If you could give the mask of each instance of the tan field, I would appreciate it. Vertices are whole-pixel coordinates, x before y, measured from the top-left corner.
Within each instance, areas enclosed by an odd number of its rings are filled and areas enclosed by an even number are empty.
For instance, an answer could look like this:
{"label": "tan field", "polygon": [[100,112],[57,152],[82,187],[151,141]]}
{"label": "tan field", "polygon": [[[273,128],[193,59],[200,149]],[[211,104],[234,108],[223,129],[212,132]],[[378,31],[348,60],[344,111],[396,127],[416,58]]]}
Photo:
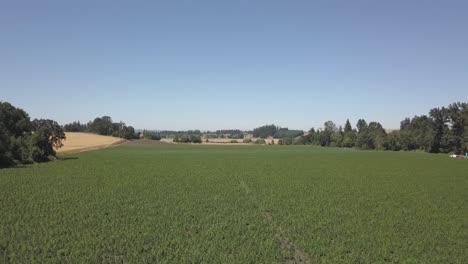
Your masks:
{"label": "tan field", "polygon": [[64,146],[58,149],[56,153],[69,153],[78,152],[95,149],[108,147],[116,145],[127,141],[127,140],[120,138],[110,136],[106,136],[98,135],[90,133],[72,132],[66,132],[66,140],[63,141]]}

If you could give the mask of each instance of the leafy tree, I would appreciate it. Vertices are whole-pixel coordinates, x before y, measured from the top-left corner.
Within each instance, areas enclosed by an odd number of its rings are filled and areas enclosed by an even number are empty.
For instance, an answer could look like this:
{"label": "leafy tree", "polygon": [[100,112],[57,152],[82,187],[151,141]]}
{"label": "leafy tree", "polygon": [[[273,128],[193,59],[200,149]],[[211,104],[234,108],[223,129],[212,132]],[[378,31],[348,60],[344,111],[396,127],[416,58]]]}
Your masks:
{"label": "leafy tree", "polygon": [[285,138],[284,138],[282,142],[283,142],[284,145],[292,145],[294,143],[294,139],[289,137]]}
{"label": "leafy tree", "polygon": [[342,146],[347,148],[351,148],[355,146],[356,143],[357,133],[352,127],[349,121],[349,119],[347,119],[344,129],[343,133]]}
{"label": "leafy tree", "polygon": [[465,144],[464,140],[465,136],[465,126],[468,126],[468,116],[467,118],[468,104],[464,103],[457,102],[449,105],[447,110],[452,134],[452,141],[453,151],[458,154],[466,152]]}
{"label": "leafy tree", "polygon": [[333,133],[337,132],[337,129],[335,124],[332,121],[328,121],[324,123],[324,130],[319,133],[320,137],[320,145],[323,146],[330,146],[332,142],[332,137]]}
{"label": "leafy tree", "polygon": [[19,137],[27,133],[32,131],[32,127],[29,116],[25,111],[19,108],[14,107],[14,106],[7,102],[0,102],[0,121],[2,124],[3,128],[9,136]]}
{"label": "leafy tree", "polygon": [[52,120],[46,119],[35,119],[32,123],[34,128],[34,132],[31,139],[32,149],[32,157],[34,161],[46,161],[48,158],[48,156],[56,156],[55,148],[59,148],[63,146],[62,140],[66,138],[63,130],[61,126],[56,122]]}
{"label": "leafy tree", "polygon": [[430,110],[429,115],[433,120],[433,123],[434,131],[432,143],[430,148],[430,152],[436,153],[440,152],[443,148],[442,144],[442,140],[444,136],[444,132],[446,132],[446,130],[448,120],[447,111],[443,106],[442,110],[441,108],[434,108]]}
{"label": "leafy tree", "polygon": [[256,144],[266,144],[266,141],[263,139],[258,139],[253,143]]}
{"label": "leafy tree", "polygon": [[0,167],[5,166],[13,165],[14,161],[13,156],[11,150],[11,145],[9,133],[3,123],[2,124],[0,120]]}
{"label": "leafy tree", "polygon": [[352,132],[352,127],[350,122],[348,118],[347,120],[344,128],[344,133],[348,133]]}
{"label": "leafy tree", "polygon": [[430,151],[433,147],[434,143],[433,142],[435,133],[434,130],[434,123],[432,119],[427,116],[423,115],[424,116],[416,116],[411,119],[406,119],[402,121],[400,129],[401,146],[403,150],[421,150]]}
{"label": "leafy tree", "polygon": [[173,142],[186,143],[202,143],[202,139],[200,135],[196,134],[180,134],[182,135],[177,135],[173,138]]}
{"label": "leafy tree", "polygon": [[246,139],[243,139],[243,143],[252,143],[252,139],[248,138],[244,138]]}
{"label": "leafy tree", "polygon": [[216,137],[220,137],[223,136],[223,137],[227,136],[228,138],[235,139],[243,139],[244,137],[244,133],[242,130],[236,129],[227,129],[225,130],[217,130],[216,133]]}
{"label": "leafy tree", "polygon": [[191,135],[190,138],[190,142],[195,143],[202,143],[202,139],[200,135]]}
{"label": "leafy tree", "polygon": [[265,125],[254,129],[253,132],[253,137],[264,138],[266,138],[270,136],[273,136],[280,128],[273,124],[271,125]]}
{"label": "leafy tree", "polygon": [[123,126],[118,132],[118,136],[120,137],[128,140],[137,138],[136,135],[134,128],[131,126]]}
{"label": "leafy tree", "polygon": [[384,148],[386,141],[386,137],[387,135],[381,124],[377,122],[370,122],[368,126],[368,132],[371,139],[369,146],[372,149],[384,149]]}
{"label": "leafy tree", "polygon": [[86,124],[82,124],[78,121],[76,121],[69,124],[64,125],[64,131],[69,132],[84,132],[88,130],[88,128]]}
{"label": "leafy tree", "polygon": [[305,143],[304,138],[302,137],[297,137],[299,138],[295,138],[293,141],[293,144],[296,145],[304,145]]}
{"label": "leafy tree", "polygon": [[155,140],[159,140],[161,139],[161,135],[159,133],[152,131],[144,130],[143,133],[143,138],[148,139]]}
{"label": "leafy tree", "polygon": [[400,139],[400,135],[399,131],[393,131],[387,135],[385,145],[385,149],[388,150],[397,151],[401,150]]}
{"label": "leafy tree", "polygon": [[363,119],[359,119],[356,126],[358,129],[356,140],[356,147],[360,148],[361,149],[371,149],[372,147],[372,138],[369,132],[368,126],[366,121]]}
{"label": "leafy tree", "polygon": [[287,138],[285,137],[295,138],[304,135],[304,132],[301,130],[290,130],[287,128],[281,128],[272,136],[275,138]]}
{"label": "leafy tree", "polygon": [[331,141],[330,145],[334,147],[342,147],[343,145],[344,132],[343,131],[341,127],[341,125],[338,130],[333,132],[330,139]]}
{"label": "leafy tree", "polygon": [[367,129],[368,126],[366,121],[363,119],[359,119],[356,125],[356,126],[358,130],[359,133],[362,129],[363,130]]}

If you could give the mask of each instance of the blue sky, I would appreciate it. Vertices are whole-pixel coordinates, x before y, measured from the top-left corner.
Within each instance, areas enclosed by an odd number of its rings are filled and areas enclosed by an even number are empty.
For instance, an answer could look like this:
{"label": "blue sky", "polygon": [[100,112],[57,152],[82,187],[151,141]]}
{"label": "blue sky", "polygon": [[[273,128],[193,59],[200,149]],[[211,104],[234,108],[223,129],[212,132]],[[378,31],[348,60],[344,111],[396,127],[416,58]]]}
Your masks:
{"label": "blue sky", "polygon": [[385,128],[398,128],[403,117],[426,114],[430,108],[468,99],[468,1],[191,1],[82,1],[0,1],[0,100],[9,102],[28,111],[32,117],[52,118],[64,124],[75,120],[87,121],[97,116],[109,115],[116,121],[122,120],[136,128],[159,129],[210,129],[233,128],[248,129],[269,123],[296,129],[320,128],[327,119],[342,125],[348,117],[354,125],[358,118],[381,122]]}

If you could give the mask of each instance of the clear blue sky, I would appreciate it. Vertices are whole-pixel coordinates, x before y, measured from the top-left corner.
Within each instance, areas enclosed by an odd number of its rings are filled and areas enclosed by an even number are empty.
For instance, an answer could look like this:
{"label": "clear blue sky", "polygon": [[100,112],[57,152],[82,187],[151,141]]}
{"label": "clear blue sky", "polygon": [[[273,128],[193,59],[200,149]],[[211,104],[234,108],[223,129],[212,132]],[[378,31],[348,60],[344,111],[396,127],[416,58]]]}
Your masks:
{"label": "clear blue sky", "polygon": [[251,1],[53,1],[12,1],[0,1],[0,100],[9,102],[28,111],[32,117],[52,118],[64,124],[75,120],[86,121],[106,114],[137,128],[160,129],[202,129],[235,128],[248,129],[268,123],[299,129],[321,126],[328,119],[342,125],[348,117],[354,125],[358,118],[380,121],[386,128],[397,128],[404,117],[427,113],[430,108],[468,99],[468,1]]}

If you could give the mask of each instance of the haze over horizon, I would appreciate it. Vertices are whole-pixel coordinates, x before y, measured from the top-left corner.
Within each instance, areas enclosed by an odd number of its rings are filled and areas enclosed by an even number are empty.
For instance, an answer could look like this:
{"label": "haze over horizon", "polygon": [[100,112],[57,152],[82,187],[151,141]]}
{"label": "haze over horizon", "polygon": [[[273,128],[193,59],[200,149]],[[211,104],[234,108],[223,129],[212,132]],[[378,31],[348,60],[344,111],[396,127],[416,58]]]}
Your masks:
{"label": "haze over horizon", "polygon": [[292,129],[320,128],[329,119],[342,126],[348,117],[354,127],[359,118],[379,122],[386,128],[394,130],[405,117],[427,114],[431,108],[444,106],[457,101],[468,101],[468,28],[468,1],[396,1],[386,2],[364,1],[299,1],[291,2],[269,1],[172,1],[168,2],[64,1],[2,1],[0,7],[0,101],[7,101],[25,110],[34,118],[51,118],[63,124],[78,120],[84,123],[104,114],[139,129],[170,130],[198,129],[203,130],[230,129],[252,129],[258,126],[271,123]]}

